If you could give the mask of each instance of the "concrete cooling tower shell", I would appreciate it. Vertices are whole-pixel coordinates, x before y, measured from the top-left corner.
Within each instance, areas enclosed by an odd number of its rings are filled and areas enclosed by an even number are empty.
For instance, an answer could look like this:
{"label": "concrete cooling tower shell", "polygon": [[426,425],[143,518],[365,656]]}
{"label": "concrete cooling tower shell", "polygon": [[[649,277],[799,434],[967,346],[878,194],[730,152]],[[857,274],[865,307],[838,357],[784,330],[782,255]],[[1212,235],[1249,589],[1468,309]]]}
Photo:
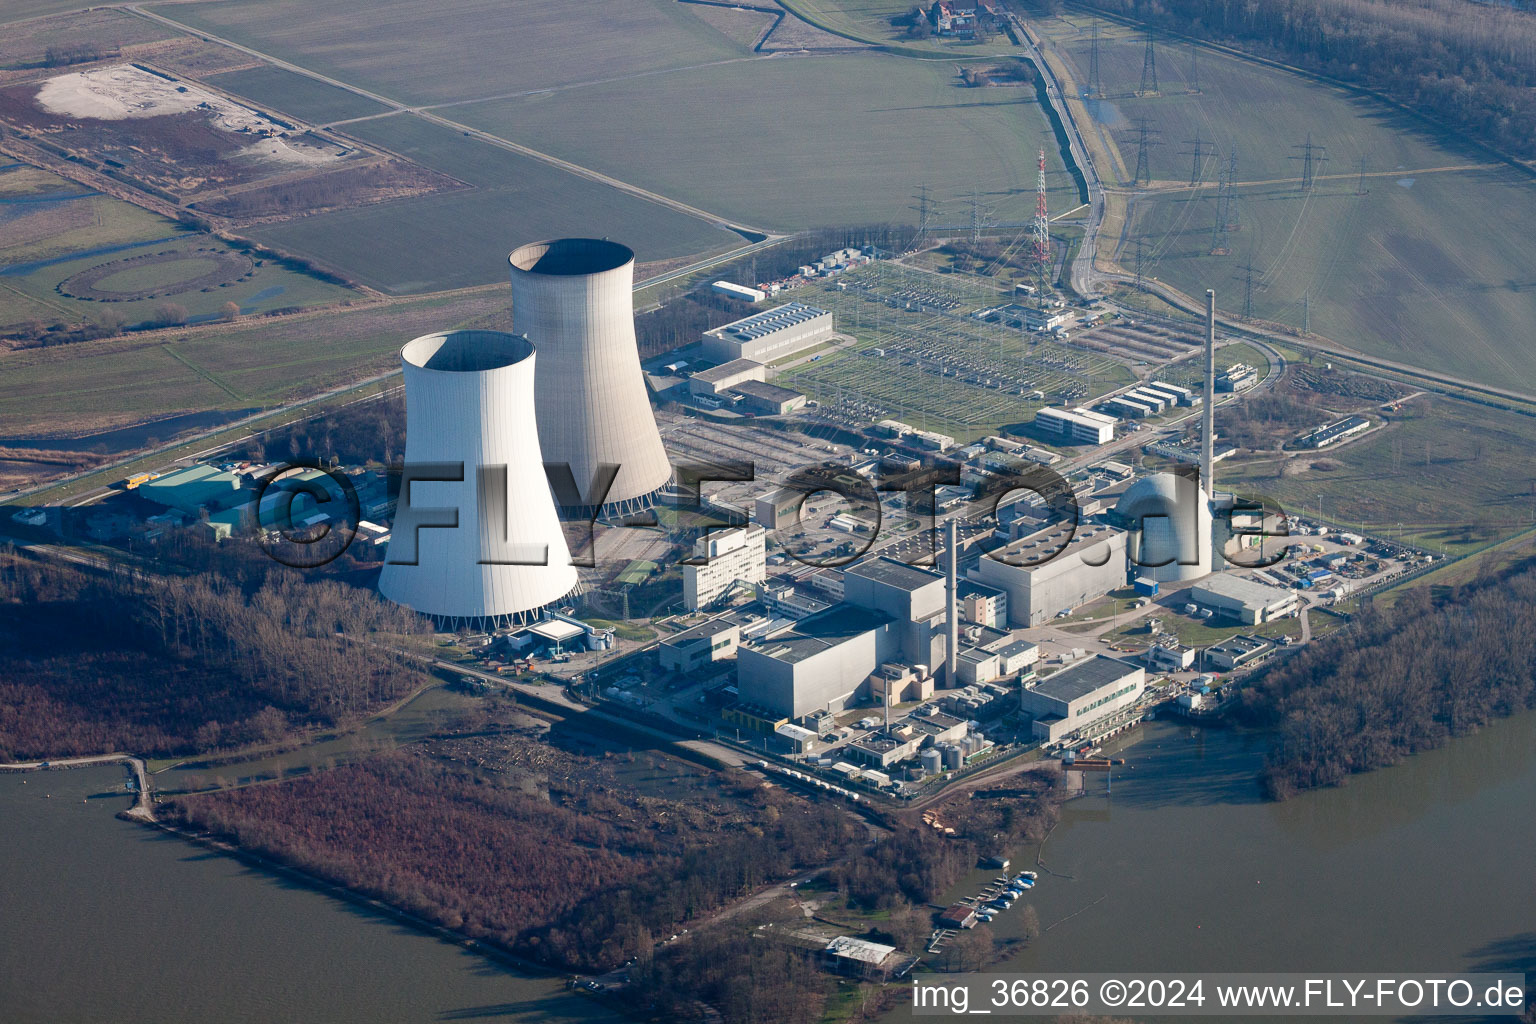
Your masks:
{"label": "concrete cooling tower shell", "polygon": [[1114,511],[1123,521],[1128,533],[1127,554],[1131,573],[1163,582],[1180,582],[1204,577],[1212,572],[1212,515],[1207,498],[1196,481],[1171,473],[1160,473],[1137,480],[1120,498]]}
{"label": "concrete cooling tower shell", "polygon": [[625,512],[647,507],[671,478],[671,469],[657,428],[641,370],[634,328],[632,291],[634,254],[628,247],[607,240],[572,238],[526,244],[510,254],[514,330],[530,339],[539,351],[536,408],[545,461],[568,464],[583,501],[579,505],[569,500],[561,502],[571,511],[590,511],[591,488],[601,465],[618,466],[617,475],[603,502],[604,512]]}
{"label": "concrete cooling tower shell", "polygon": [[[384,597],[444,621],[485,625],[535,618],[538,610],[568,594],[578,582],[544,470],[534,410],[535,349],[525,338],[494,331],[455,331],[416,338],[401,349],[407,410],[406,472],[393,532],[378,586]],[[461,482],[410,481],[413,475],[453,475],[445,472],[423,473],[422,467],[446,463],[463,465]],[[457,507],[457,528],[410,527],[412,515],[440,521]]]}

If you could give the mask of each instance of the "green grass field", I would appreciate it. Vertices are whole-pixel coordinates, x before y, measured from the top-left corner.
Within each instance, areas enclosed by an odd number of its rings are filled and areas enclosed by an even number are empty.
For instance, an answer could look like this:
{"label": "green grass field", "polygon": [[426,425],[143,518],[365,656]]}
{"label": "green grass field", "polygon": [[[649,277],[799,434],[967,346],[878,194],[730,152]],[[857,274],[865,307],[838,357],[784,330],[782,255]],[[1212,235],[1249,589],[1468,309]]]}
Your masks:
{"label": "green grass field", "polygon": [[176,4],[157,12],[351,84],[412,104],[438,103],[563,86],[576,82],[619,77],[740,56],[745,50],[673,0],[586,0],[575,17],[566,0],[536,0],[510,5],[489,5],[461,0],[337,0],[320,6],[306,0],[245,0],[239,3]]}
{"label": "green grass field", "polygon": [[[212,261],[198,258],[192,250],[202,248],[228,249],[223,243],[202,234],[190,233],[170,220],[108,196],[89,193],[73,183],[45,171],[23,167],[0,173],[0,266],[11,270],[0,275],[0,326],[35,320],[45,322],[114,322],[131,325],[154,317],[158,306],[169,301],[184,307],[192,318],[214,314],[232,300],[247,314],[333,302],[355,294],[350,290],[286,269],[267,260],[248,280],[152,298],[115,302],[88,301],[60,293],[55,286],[81,271],[151,253],[187,251],[191,260],[142,265],[127,262],[101,283],[122,291],[159,286],[172,287],[212,267]],[[31,200],[57,196],[59,201],[6,203],[6,199]],[[120,246],[133,246],[110,252],[99,251]]]}
{"label": "green grass field", "polygon": [[0,436],[79,434],[187,411],[275,406],[398,367],[398,348],[416,336],[498,316],[507,307],[506,295],[491,290],[397,303],[151,335],[128,336],[53,348],[16,351],[5,356],[5,387],[0,389]]}
{"label": "green grass field", "polygon": [[937,223],[968,223],[972,188],[999,223],[1022,222],[1033,214],[1036,152],[1045,147],[1056,209],[1076,204],[1075,191],[1061,164],[1053,136],[1030,88],[969,89],[961,85],[954,65],[869,53],[769,59],[696,69],[652,78],[643,86],[621,81],[454,108],[454,119],[723,215],[779,230],[892,221],[910,223],[917,186],[926,182],[943,205]]}
{"label": "green grass field", "polygon": [[1536,418],[1453,399],[1425,397],[1408,402],[1398,413],[1388,413],[1388,427],[1337,448],[1302,454],[1284,465],[1277,459],[1221,462],[1221,487],[1272,498],[1288,510],[1316,515],[1321,497],[1324,517],[1340,525],[1355,525],[1458,555],[1536,524],[1536,474],[1531,473],[1529,452],[1536,441]]}
{"label": "green grass field", "polygon": [[743,243],[739,236],[640,198],[576,176],[533,159],[499,149],[413,117],[396,116],[349,126],[353,134],[469,183],[474,188],[317,215],[250,229],[256,239],[317,259],[383,291],[411,293],[484,284],[507,279],[506,254],[522,242],[561,236],[610,237],[632,246],[641,262],[727,249]]}
{"label": "green grass field", "polygon": [[[1158,50],[1160,97],[1129,96],[1140,84],[1143,43],[1122,26],[1102,26],[1100,60],[1107,99],[1098,110],[1128,166],[1136,164],[1135,118],[1146,117],[1157,134],[1149,159],[1152,178],[1184,186],[1137,196],[1118,256],[1129,267],[1137,238],[1143,243],[1146,273],[1190,295],[1214,285],[1224,310],[1242,309],[1247,264],[1254,266],[1253,311],[1259,317],[1300,328],[1307,299],[1311,330],[1369,354],[1506,387],[1536,388],[1536,364],[1523,351],[1536,311],[1529,240],[1536,231],[1536,182],[1393,108],[1304,77],[1204,49],[1198,59],[1200,93],[1189,93],[1191,59],[1187,45],[1163,44]],[[1212,257],[1218,166],[1212,144],[1224,155],[1236,147],[1241,230],[1231,235],[1231,257]],[[1039,26],[1072,56],[1084,81],[1089,41],[1087,17],[1044,20]],[[1307,133],[1327,151],[1311,194],[1298,188]],[[1203,188],[1188,190],[1196,132],[1204,142]],[[1367,193],[1357,195],[1363,159]]]}
{"label": "green grass field", "polygon": [[205,84],[249,99],[258,104],[314,124],[381,113],[389,108],[367,98],[276,66],[265,65],[260,67],[210,76],[204,79]]}

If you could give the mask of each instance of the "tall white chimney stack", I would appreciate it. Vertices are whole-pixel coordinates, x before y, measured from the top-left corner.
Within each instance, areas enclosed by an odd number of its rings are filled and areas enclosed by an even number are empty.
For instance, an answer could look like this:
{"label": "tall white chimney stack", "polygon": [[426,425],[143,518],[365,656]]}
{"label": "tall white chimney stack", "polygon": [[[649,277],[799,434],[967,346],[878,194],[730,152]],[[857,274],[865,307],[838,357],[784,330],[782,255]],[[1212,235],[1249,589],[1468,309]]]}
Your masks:
{"label": "tall white chimney stack", "polygon": [[1213,289],[1206,289],[1206,336],[1205,347],[1204,400],[1202,422],[1200,475],[1200,486],[1208,500],[1214,498],[1214,418],[1215,374],[1215,293]]}
{"label": "tall white chimney stack", "polygon": [[946,586],[947,595],[946,686],[957,687],[959,629],[957,588],[958,584],[958,562],[957,521],[951,517],[947,525],[948,560]]}

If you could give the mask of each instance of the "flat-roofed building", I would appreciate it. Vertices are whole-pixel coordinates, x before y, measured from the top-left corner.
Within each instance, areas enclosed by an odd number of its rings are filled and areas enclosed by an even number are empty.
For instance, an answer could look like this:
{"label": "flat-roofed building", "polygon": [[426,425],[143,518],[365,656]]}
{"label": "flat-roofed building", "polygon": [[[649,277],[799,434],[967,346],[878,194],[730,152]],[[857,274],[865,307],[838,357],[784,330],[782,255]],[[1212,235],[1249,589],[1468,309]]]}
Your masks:
{"label": "flat-roofed building", "polygon": [[1228,574],[1215,574],[1196,584],[1191,590],[1190,600],[1196,604],[1211,610],[1215,616],[1245,625],[1255,625],[1293,614],[1299,606],[1299,596],[1293,591],[1263,584],[1247,578]]}
{"label": "flat-roofed building", "polygon": [[684,605],[692,612],[708,607],[724,595],[735,583],[756,584],[766,581],[766,531],[761,524],[750,524],[745,527],[715,531],[697,540],[694,546],[694,557],[706,559],[702,564],[684,564],[683,569]]}
{"label": "flat-roofed building", "polygon": [[1104,408],[1121,417],[1138,418],[1144,418],[1153,415],[1153,408],[1150,404],[1136,400],[1128,395],[1123,395],[1107,399],[1103,404]]}
{"label": "flat-roofed building", "polygon": [[771,490],[754,498],[754,519],[767,529],[778,529],[794,525],[798,522],[801,507],[809,496],[805,490],[790,487]]}
{"label": "flat-roofed building", "polygon": [[1188,406],[1194,403],[1195,395],[1191,389],[1156,380],[1144,382],[1141,388],[1164,395],[1173,403]]}
{"label": "flat-roofed building", "polygon": [[997,653],[984,651],[976,648],[962,648],[957,655],[957,671],[959,683],[969,685],[988,682],[999,677],[1003,674],[1000,666],[1000,658]]}
{"label": "flat-roofed building", "polygon": [[883,556],[846,567],[843,575],[844,597],[850,603],[885,613],[894,619],[908,621],[922,618],[944,609],[945,600],[945,580],[942,575]]}
{"label": "flat-roofed building", "polygon": [[1160,413],[1172,403],[1168,397],[1147,388],[1137,387],[1125,393],[1125,397],[1149,406],[1153,409],[1154,413]]}
{"label": "flat-roofed building", "polygon": [[1007,626],[1008,595],[1005,590],[969,579],[959,579],[957,583],[957,595],[963,620],[973,624],[1001,629]]}
{"label": "flat-roofed building", "polygon": [[766,380],[766,367],[760,362],[749,359],[735,359],[708,369],[697,371],[688,381],[690,393],[694,395],[717,395],[741,383],[749,381],[762,382]]}
{"label": "flat-roofed building", "polygon": [[742,700],[796,719],[819,709],[838,712],[846,707],[880,665],[891,660],[899,646],[891,617],[871,610],[842,603],[797,622],[792,627],[738,651],[738,687]]}
{"label": "flat-roofed building", "polygon": [[1059,524],[1031,533],[984,556],[970,574],[977,581],[1004,590],[1008,596],[1007,614],[1010,626],[1028,627],[1042,624],[1063,611],[1067,611],[1098,598],[1126,582],[1126,533],[1108,526]]}
{"label": "flat-roofed building", "polygon": [[1203,667],[1208,670],[1226,671],[1237,668],[1267,656],[1275,650],[1274,642],[1263,637],[1238,635],[1206,648],[1202,655]]}
{"label": "flat-roofed building", "polygon": [[736,384],[729,389],[731,393],[742,397],[741,410],[756,415],[786,415],[806,406],[807,396],[803,393],[789,388],[754,380]]}
{"label": "flat-roofed building", "polygon": [[[898,651],[910,664],[935,665],[943,660],[946,642],[944,624],[946,596],[944,576],[889,558],[881,557],[863,561],[844,570],[844,595],[848,603],[877,611],[894,619]],[[953,681],[945,680],[945,685],[953,685]]]}
{"label": "flat-roofed building", "polygon": [[697,671],[710,663],[734,657],[740,641],[740,626],[725,618],[716,618],[660,639],[658,654],[661,667],[667,670],[682,673]]}
{"label": "flat-roofed building", "polygon": [[1034,720],[1034,735],[1045,742],[1056,742],[1077,735],[1089,735],[1095,723],[1134,704],[1145,689],[1145,669],[1101,654],[1075,663],[1020,690],[1020,709]]}
{"label": "flat-roofed building", "polygon": [[704,352],[709,358],[722,362],[739,359],[749,359],[765,363],[791,355],[829,339],[833,330],[833,316],[829,311],[797,302],[791,302],[705,332],[702,340]]}
{"label": "flat-roofed building", "polygon": [[1103,444],[1113,440],[1116,418],[1079,407],[1068,409],[1046,407],[1037,411],[1034,421],[1035,427],[1045,433],[1071,444]]}
{"label": "flat-roofed building", "polygon": [[1148,668],[1160,672],[1173,672],[1189,670],[1193,665],[1196,653],[1196,649],[1175,643],[1157,644],[1148,648],[1142,656]]}

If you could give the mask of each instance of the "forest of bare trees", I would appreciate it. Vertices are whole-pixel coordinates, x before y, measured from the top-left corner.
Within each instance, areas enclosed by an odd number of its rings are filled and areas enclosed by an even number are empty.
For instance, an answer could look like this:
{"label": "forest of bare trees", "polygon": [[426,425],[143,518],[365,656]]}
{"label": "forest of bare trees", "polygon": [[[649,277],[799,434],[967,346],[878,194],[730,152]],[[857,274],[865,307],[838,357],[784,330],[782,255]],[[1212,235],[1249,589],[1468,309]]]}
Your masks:
{"label": "forest of bare trees", "polygon": [[[442,924],[557,966],[603,970],[650,951],[656,941],[765,884],[849,854],[861,838],[862,830],[834,805],[807,802],[743,778],[716,790],[701,782],[687,803],[636,796],[605,781],[601,764],[577,757],[571,775],[550,784],[547,798],[442,760],[418,748],[284,783],[184,798],[166,808],[175,819]],[[535,756],[528,742],[508,737],[511,756]]]}
{"label": "forest of bare trees", "polygon": [[1380,92],[1519,158],[1536,157],[1536,15],[1517,6],[1457,0],[1400,0],[1388,4],[1374,0],[1288,0],[1284,3],[1259,3],[1248,0],[1095,0],[1094,6],[1202,38],[1227,43]]}
{"label": "forest of bare trees", "polygon": [[269,571],[249,588],[217,574],[147,580],[125,572],[98,572],[36,561],[0,550],[0,759],[129,750],[146,754],[178,754],[282,738],[294,729],[348,723],[407,693],[423,679],[417,668],[382,649],[359,641],[376,632],[413,633],[422,630],[420,618],[365,591],[331,579],[306,579],[293,572]]}
{"label": "forest of bare trees", "polygon": [[1437,598],[1426,587],[1409,590],[1389,612],[1365,607],[1340,636],[1307,647],[1245,690],[1239,716],[1246,724],[1278,729],[1262,781],[1271,796],[1282,799],[1304,789],[1339,784],[1350,774],[1388,765],[1416,752],[1437,747],[1492,720],[1536,706],[1536,561],[1526,561],[1503,573],[1456,588]]}

